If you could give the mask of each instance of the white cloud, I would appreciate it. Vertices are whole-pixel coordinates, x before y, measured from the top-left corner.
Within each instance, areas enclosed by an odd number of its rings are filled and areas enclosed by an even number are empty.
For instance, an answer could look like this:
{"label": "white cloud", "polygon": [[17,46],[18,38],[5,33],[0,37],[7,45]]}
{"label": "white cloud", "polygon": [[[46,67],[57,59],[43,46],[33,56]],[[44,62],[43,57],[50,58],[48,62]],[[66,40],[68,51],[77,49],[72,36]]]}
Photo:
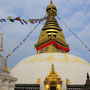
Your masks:
{"label": "white cloud", "polygon": [[6,11],[2,8],[0,8],[0,18],[7,18],[7,16],[15,16],[14,13],[10,12],[10,13]]}
{"label": "white cloud", "polygon": [[[80,56],[84,58],[89,62],[90,62],[89,59],[90,58],[89,55],[90,53],[86,47],[85,49],[85,46],[73,35],[67,39],[70,44],[71,52],[70,53]],[[90,39],[89,41],[90,37],[90,29],[89,31],[90,27],[90,24],[86,25],[84,29],[76,35],[90,48],[89,46],[90,44]]]}
{"label": "white cloud", "polygon": [[90,4],[90,0],[84,0],[86,1],[89,6]]}
{"label": "white cloud", "polygon": [[84,26],[85,22],[85,20],[88,18],[84,16],[86,16],[86,12],[82,11],[77,11],[79,12],[76,12],[71,16],[65,20],[71,28],[78,28],[76,27],[80,28]]}

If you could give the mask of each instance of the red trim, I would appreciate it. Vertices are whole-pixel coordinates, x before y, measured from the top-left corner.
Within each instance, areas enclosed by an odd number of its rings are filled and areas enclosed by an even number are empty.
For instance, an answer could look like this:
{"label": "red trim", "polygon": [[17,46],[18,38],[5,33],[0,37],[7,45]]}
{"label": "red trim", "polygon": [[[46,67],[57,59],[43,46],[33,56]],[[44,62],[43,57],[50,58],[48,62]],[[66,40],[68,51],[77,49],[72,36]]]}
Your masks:
{"label": "red trim", "polygon": [[65,52],[69,52],[71,50],[69,48],[65,47],[64,47],[60,45],[56,42],[53,40],[49,42],[44,44],[37,48],[36,49],[37,51],[46,47],[52,44],[56,45],[57,47],[61,49],[67,51]]}

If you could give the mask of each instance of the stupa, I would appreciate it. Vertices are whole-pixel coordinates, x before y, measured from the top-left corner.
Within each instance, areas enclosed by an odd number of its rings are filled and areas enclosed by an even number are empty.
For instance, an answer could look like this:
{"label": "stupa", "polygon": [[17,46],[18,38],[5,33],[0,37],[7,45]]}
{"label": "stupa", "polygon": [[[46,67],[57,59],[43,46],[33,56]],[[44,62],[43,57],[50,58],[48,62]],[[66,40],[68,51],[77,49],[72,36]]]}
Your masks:
{"label": "stupa", "polygon": [[4,34],[0,33],[0,90],[14,90],[15,84],[15,83],[17,80],[17,79],[11,76],[10,75],[9,71],[7,69],[7,62],[3,56],[2,57],[1,53],[3,50],[3,35]]}
{"label": "stupa", "polygon": [[[68,54],[66,53],[70,51],[69,46],[66,42],[63,32],[63,31],[59,25],[55,17],[56,15],[57,17],[57,9],[55,5],[54,6],[52,0],[51,1],[47,8],[46,9],[46,13],[47,11],[48,18],[45,23],[42,29],[38,40],[36,44],[35,45],[37,52],[37,54],[26,58],[20,61],[10,72],[13,77],[17,78],[15,90],[72,90],[71,87],[74,90],[76,90],[75,87],[78,90],[83,89],[86,82],[86,74],[89,73],[90,73],[90,64],[85,60],[79,57],[74,55]],[[88,78],[88,82],[90,81]]]}

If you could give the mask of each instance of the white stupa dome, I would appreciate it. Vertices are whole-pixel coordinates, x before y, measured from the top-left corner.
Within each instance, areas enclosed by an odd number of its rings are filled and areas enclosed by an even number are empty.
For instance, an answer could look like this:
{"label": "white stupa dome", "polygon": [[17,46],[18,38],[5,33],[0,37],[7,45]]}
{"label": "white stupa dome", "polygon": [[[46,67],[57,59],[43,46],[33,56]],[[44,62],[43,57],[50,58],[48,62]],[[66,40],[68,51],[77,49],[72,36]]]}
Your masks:
{"label": "white stupa dome", "polygon": [[36,84],[37,79],[40,78],[41,82],[40,85],[41,83],[41,88],[43,88],[43,90],[44,90],[45,86],[44,82],[45,78],[51,70],[52,63],[53,65],[54,63],[55,70],[61,78],[63,82],[62,85],[63,90],[65,90],[66,82],[66,78],[70,79],[71,84],[85,84],[86,80],[86,74],[89,73],[90,73],[90,64],[87,62],[85,60],[73,55],[62,53],[45,53],[41,54],[38,54],[31,56],[27,58],[26,58],[17,64],[11,71],[11,75],[19,80],[15,83],[18,84]]}

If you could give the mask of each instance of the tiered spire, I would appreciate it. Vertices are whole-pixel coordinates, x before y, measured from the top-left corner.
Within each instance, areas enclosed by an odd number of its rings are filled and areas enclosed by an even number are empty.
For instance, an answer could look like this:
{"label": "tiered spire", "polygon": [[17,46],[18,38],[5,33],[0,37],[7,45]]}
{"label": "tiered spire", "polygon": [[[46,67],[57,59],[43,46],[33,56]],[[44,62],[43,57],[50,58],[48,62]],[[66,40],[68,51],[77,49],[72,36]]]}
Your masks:
{"label": "tiered spire", "polygon": [[49,5],[47,6],[46,10],[48,17],[48,18],[41,31],[37,44],[35,44],[35,46],[38,54],[39,53],[47,53],[60,52],[65,53],[71,51],[69,50],[69,46],[70,45],[66,44],[65,38],[63,34],[62,30],[59,25],[56,19],[55,20],[55,16],[57,16],[57,9],[55,5],[54,6],[52,1],[53,0],[51,0]]}

